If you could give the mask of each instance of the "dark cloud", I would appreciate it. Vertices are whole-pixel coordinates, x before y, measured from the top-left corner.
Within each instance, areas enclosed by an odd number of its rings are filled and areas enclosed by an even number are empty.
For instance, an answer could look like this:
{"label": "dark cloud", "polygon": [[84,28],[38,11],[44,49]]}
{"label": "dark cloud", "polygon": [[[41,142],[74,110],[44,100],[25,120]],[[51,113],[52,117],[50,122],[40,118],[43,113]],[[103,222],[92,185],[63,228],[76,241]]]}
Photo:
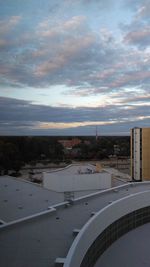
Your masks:
{"label": "dark cloud", "polygon": [[[111,105],[108,109],[108,110],[108,114],[106,109],[104,108],[75,108],[59,107],[55,107],[40,105],[36,105],[31,103],[27,101],[1,97],[0,100],[0,107],[1,111],[0,116],[0,120],[9,121],[30,121],[39,122],[37,121],[46,122],[65,122],[63,123],[72,122],[81,122],[94,120],[95,121],[103,120],[107,120],[109,115],[110,120],[116,112]],[[112,114],[109,114],[110,110]]]}
{"label": "dark cloud", "polygon": [[124,42],[128,44],[135,45],[139,46],[138,47],[143,49],[144,48],[149,47],[150,39],[150,26],[145,26],[147,27],[141,27],[141,29],[137,29],[135,30],[133,29],[132,31],[128,32],[124,38]]}
{"label": "dark cloud", "polygon": [[[107,132],[110,127],[114,132],[120,127],[126,126],[126,130],[129,131],[129,128],[127,128],[128,123],[134,125],[135,122],[141,125],[145,122],[150,118],[150,114],[148,114],[144,104],[139,106],[125,105],[115,105],[117,106],[110,105],[103,107],[92,108],[84,107],[77,108],[57,107],[53,107],[41,105],[35,105],[27,101],[0,97],[0,107],[1,111],[0,115],[1,127],[0,125],[1,134],[17,134],[18,132],[21,134],[45,134],[57,132],[60,134],[68,131],[68,134],[74,131],[75,132],[82,129],[81,132],[85,132],[87,128],[91,131],[95,125],[99,125],[103,130]],[[53,124],[53,123],[55,123],[55,128]]]}

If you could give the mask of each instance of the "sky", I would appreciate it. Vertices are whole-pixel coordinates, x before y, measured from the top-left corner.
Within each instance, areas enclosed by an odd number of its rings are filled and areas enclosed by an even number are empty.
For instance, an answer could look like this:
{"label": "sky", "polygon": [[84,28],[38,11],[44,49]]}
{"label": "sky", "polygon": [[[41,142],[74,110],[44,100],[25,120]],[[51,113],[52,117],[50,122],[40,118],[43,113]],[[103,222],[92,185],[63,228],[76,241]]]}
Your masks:
{"label": "sky", "polygon": [[0,135],[95,135],[96,127],[99,135],[129,135],[131,127],[150,127],[150,23],[150,0],[47,0],[0,0],[0,130]]}

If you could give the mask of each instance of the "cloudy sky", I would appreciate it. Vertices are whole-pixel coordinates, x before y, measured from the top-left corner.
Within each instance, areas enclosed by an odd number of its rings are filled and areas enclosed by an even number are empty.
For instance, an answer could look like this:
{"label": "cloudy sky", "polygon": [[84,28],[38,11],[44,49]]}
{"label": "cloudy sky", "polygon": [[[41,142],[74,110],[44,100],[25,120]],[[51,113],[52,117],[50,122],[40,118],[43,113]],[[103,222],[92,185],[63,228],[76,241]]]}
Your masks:
{"label": "cloudy sky", "polygon": [[138,126],[143,127],[150,127],[150,23],[150,0],[48,0],[0,0],[0,129],[0,135],[94,135],[96,124],[100,135],[127,135],[132,127]]}

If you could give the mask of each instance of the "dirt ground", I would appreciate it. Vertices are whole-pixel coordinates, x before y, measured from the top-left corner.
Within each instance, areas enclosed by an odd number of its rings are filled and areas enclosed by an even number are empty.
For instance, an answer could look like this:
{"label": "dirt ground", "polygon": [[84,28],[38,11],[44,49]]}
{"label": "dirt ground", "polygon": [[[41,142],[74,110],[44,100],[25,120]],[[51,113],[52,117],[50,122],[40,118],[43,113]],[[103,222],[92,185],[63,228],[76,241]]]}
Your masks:
{"label": "dirt ground", "polygon": [[[65,167],[64,163],[58,165],[54,164],[44,165],[40,163],[41,164],[37,164],[34,166],[30,165],[26,165],[21,171],[20,170],[21,176],[18,177],[26,180],[38,182],[42,181],[42,178],[43,172],[51,171],[56,169]],[[130,160],[128,159],[123,160],[117,159],[119,160],[113,159],[109,160],[97,161],[88,162],[89,163],[96,165],[97,162],[101,164],[102,167],[107,168],[113,168],[118,170],[123,173],[130,175]],[[72,162],[74,163],[78,163],[82,164],[88,163],[86,162]]]}

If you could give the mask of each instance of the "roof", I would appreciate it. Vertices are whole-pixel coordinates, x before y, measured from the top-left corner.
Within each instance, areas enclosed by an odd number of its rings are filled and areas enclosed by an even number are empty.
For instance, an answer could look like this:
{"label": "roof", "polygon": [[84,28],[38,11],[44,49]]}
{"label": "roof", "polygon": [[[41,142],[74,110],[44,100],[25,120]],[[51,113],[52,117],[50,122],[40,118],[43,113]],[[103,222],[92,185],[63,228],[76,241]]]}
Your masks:
{"label": "roof", "polygon": [[[43,208],[43,214],[27,220],[25,219],[21,222],[11,222],[11,224],[2,225],[0,231],[1,231],[0,244],[0,266],[7,267],[11,265],[11,267],[25,267],[29,266],[44,267],[53,267],[56,257],[65,258],[70,247],[75,237],[74,238],[73,229],[81,229],[90,218],[92,212],[98,211],[113,201],[137,192],[148,190],[150,190],[150,183],[137,183],[133,184],[129,183],[119,187],[117,189],[110,189],[92,194],[74,200],[70,206],[69,203],[60,203],[58,207],[55,205],[47,211],[47,206],[41,197],[37,204],[31,205],[32,214],[39,210],[36,206],[40,205],[40,200],[43,204],[40,206],[40,212]],[[28,183],[28,189],[26,192],[30,193],[30,186],[32,189],[32,184]],[[43,198],[47,190],[40,188],[39,192],[43,189]],[[30,196],[25,204],[30,205]],[[13,191],[17,188],[12,185],[11,190]],[[10,199],[16,194],[10,194]],[[6,178],[7,182],[9,182],[9,178]],[[50,201],[54,201],[54,197]],[[6,180],[3,178],[3,183]],[[11,181],[8,187],[10,188]],[[2,187],[6,189],[3,184]],[[6,212],[10,210],[9,208]],[[1,206],[0,211],[1,213]]]}
{"label": "roof", "polygon": [[47,209],[48,207],[61,202],[63,201],[63,194],[60,194],[56,192],[45,189],[38,185],[36,185],[27,181],[18,179],[11,177],[7,176],[4,176],[0,177],[0,220],[2,220],[7,222],[11,221],[31,215],[42,211]]}
{"label": "roof", "polygon": [[47,173],[51,173],[55,174],[60,173],[62,175],[68,175],[79,174],[79,172],[86,173],[87,171],[87,169],[89,169],[94,172],[95,170],[96,172],[96,167],[94,165],[86,163],[81,163],[83,164],[72,164],[67,166],[67,167],[54,170],[50,171],[47,171]]}
{"label": "roof", "polygon": [[[42,212],[47,210],[51,206],[56,205],[64,201],[64,193],[60,193],[47,189],[46,189],[39,185],[28,181],[19,179],[14,177],[6,176],[0,176],[0,220],[6,222],[10,222],[16,220]],[[80,197],[84,195],[92,193],[99,190],[89,190],[87,191],[74,192],[74,197]]]}

